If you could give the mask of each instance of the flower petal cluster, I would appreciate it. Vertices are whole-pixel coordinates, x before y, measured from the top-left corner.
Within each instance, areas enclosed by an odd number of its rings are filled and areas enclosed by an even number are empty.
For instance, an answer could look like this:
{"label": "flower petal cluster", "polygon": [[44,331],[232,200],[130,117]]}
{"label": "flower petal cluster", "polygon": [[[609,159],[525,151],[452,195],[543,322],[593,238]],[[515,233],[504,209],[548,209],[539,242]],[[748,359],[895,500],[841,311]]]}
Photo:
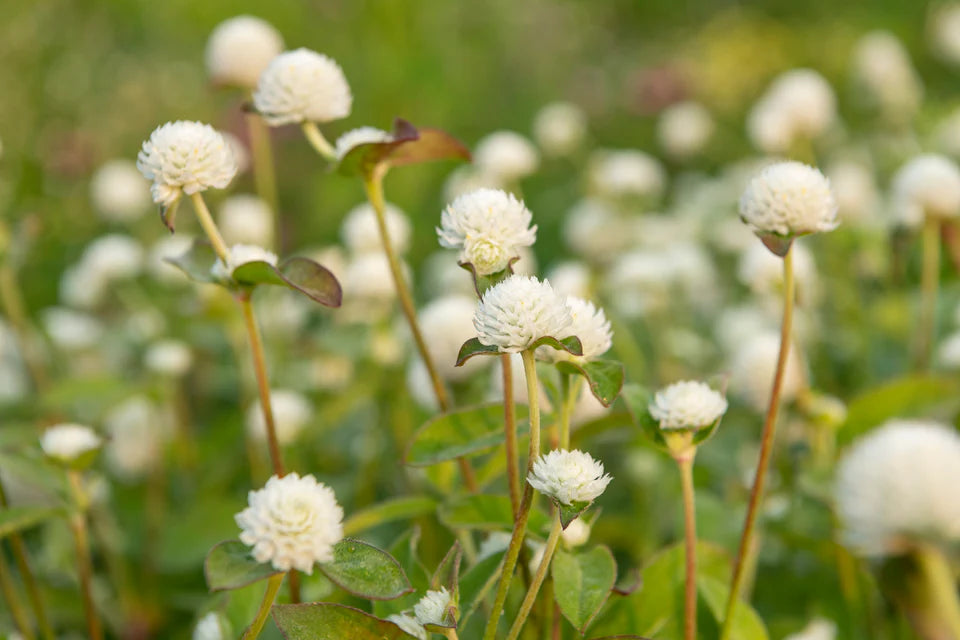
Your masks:
{"label": "flower petal cluster", "polygon": [[568,506],[580,503],[589,503],[602,494],[612,477],[605,473],[602,463],[593,459],[589,454],[578,450],[557,449],[539,457],[534,463],[533,468],[527,479],[531,486],[562,505]]}
{"label": "flower petal cluster", "polygon": [[539,156],[535,147],[526,137],[511,131],[497,131],[486,136],[477,143],[473,156],[475,164],[480,173],[493,176],[503,183],[511,183],[533,174],[537,170],[539,163]]}
{"label": "flower petal cluster", "polygon": [[912,159],[899,169],[893,180],[893,197],[898,220],[906,226],[913,227],[918,226],[926,216],[945,218],[954,218],[960,215],[960,169],[953,160],[938,154],[922,154]]}
{"label": "flower petal cluster", "polygon": [[660,423],[660,428],[665,430],[678,429],[689,429],[698,430],[714,424],[727,411],[728,403],[722,394],[710,388],[706,383],[699,381],[679,381],[658,391],[648,409],[651,416]]}
{"label": "flower petal cluster", "polygon": [[275,569],[285,571],[295,568],[310,575],[315,563],[324,563],[333,560],[333,546],[343,538],[343,511],[331,489],[310,475],[301,477],[295,472],[282,477],[272,476],[261,490],[249,492],[247,508],[234,517],[241,530],[240,540],[252,548],[252,555],[260,563],[270,562]]}
{"label": "flower petal cluster", "polygon": [[71,423],[63,423],[48,428],[42,435],[40,441],[43,452],[49,457],[64,463],[72,463],[82,456],[101,447],[104,440],[88,426]]}
{"label": "flower petal cluster", "polygon": [[390,614],[386,620],[397,625],[401,630],[419,640],[428,640],[428,634],[425,628],[418,621],[416,617],[408,613]]}
{"label": "flower petal cluster", "polygon": [[750,181],[740,200],[740,216],[757,234],[776,234],[784,237],[831,230],[838,226],[837,205],[826,177],[817,169],[801,163],[790,161],[769,165]]}
{"label": "flower petal cluster", "polygon": [[417,621],[422,625],[429,625],[427,624],[439,625],[443,624],[445,615],[451,601],[451,596],[449,592],[444,586],[437,590],[428,590],[422,599],[414,605],[414,614]]}
{"label": "flower petal cluster", "polygon": [[577,356],[547,347],[541,347],[536,354],[543,359],[554,361],[575,359],[580,360],[590,360],[601,356],[612,347],[612,332],[611,323],[607,319],[602,308],[596,306],[590,301],[574,296],[567,296],[566,302],[570,311],[572,322],[568,333],[579,338],[582,346],[582,356]]}
{"label": "flower petal cluster", "polygon": [[836,97],[828,81],[819,73],[810,69],[793,69],[778,76],[764,95],[754,106],[748,118],[748,132],[756,147],[769,154],[785,153],[799,140],[811,140],[822,135],[836,118]]}
{"label": "flower petal cluster", "polygon": [[480,342],[485,345],[497,346],[500,352],[516,353],[525,350],[540,338],[551,337],[562,339],[572,335],[572,317],[565,299],[556,292],[547,280],[540,281],[535,277],[524,276],[515,274],[503,280],[486,291],[477,307],[473,321]]}
{"label": "flower petal cluster", "polygon": [[[286,445],[295,441],[305,425],[310,421],[313,415],[313,409],[308,399],[298,392],[286,389],[273,389],[270,393],[271,406],[273,413],[277,439],[281,445]],[[246,424],[248,433],[260,441],[265,441],[267,436],[262,406],[259,399],[249,407],[246,416]]]}
{"label": "flower petal cluster", "polygon": [[282,53],[274,58],[260,76],[253,100],[257,110],[271,126],[305,122],[327,122],[348,117],[352,106],[352,94],[342,69],[333,59],[305,48]]}
{"label": "flower petal cluster", "polygon": [[247,15],[240,15],[221,22],[213,31],[208,40],[205,52],[205,61],[208,74],[215,83],[249,89],[256,87],[260,74],[274,58],[282,52],[284,43],[281,35],[272,25],[260,18]]}
{"label": "flower petal cluster", "polygon": [[146,178],[153,181],[151,193],[155,203],[168,207],[175,203],[183,194],[191,195],[212,188],[225,188],[236,174],[238,169],[231,147],[222,135],[209,125],[192,121],[167,122],[154,130],[148,140],[144,142],[137,158],[137,167]]}

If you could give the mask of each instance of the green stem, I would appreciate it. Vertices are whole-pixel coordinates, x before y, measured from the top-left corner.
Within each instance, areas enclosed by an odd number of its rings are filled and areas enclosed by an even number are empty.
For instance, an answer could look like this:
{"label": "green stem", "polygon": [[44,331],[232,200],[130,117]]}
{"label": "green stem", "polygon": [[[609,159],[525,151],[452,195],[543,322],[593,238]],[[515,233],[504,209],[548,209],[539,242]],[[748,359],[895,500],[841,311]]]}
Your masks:
{"label": "green stem", "polygon": [[34,640],[35,637],[28,618],[25,607],[20,600],[17,589],[12,577],[11,572],[6,559],[0,550],[0,589],[8,606],[15,625],[25,640]]}
{"label": "green stem", "polygon": [[332,145],[328,142],[314,122],[310,121],[304,121],[301,126],[303,132],[307,140],[314,149],[326,160],[331,161],[336,160],[336,152]]}
{"label": "green stem", "polygon": [[740,541],[723,624],[720,635],[720,640],[728,640],[731,632],[734,610],[742,591],[747,558],[753,542],[756,521],[763,495],[765,479],[768,471],[775,435],[777,417],[784,374],[791,345],[791,332],[795,290],[792,253],[791,247],[783,258],[784,288],[784,310],[781,327],[780,344],[775,373],[767,412],[763,428],[760,453],[743,531]]}
{"label": "green stem", "polygon": [[691,448],[689,452],[676,458],[681,477],[684,512],[685,538],[685,593],[684,636],[685,640],[696,640],[697,611],[696,560],[696,543],[697,539],[695,513],[695,495],[692,470],[695,453],[695,449]]}
{"label": "green stem", "polygon": [[[523,543],[530,511],[533,500],[533,488],[526,482],[518,514],[504,561],[491,614],[484,632],[483,640],[491,640],[495,638],[499,620],[503,614],[503,609]],[[539,387],[533,350],[528,349],[521,352],[527,385],[529,408],[530,436],[526,476],[531,472],[534,464],[540,453],[540,430]]]}
{"label": "green stem", "polygon": [[82,479],[78,471],[72,470],[67,473],[71,491],[75,504],[76,512],[70,516],[69,523],[73,536],[77,561],[78,576],[80,584],[83,603],[87,624],[88,637],[92,640],[102,640],[103,634],[101,623],[94,602],[92,586],[93,571],[86,520],[86,511],[89,504],[88,498],[82,486]]}
{"label": "green stem", "polygon": [[934,546],[925,545],[917,549],[915,553],[927,590],[927,596],[930,601],[930,610],[936,617],[944,629],[949,629],[949,637],[960,638],[960,600],[958,602],[957,585],[950,567],[942,551]]}
{"label": "green stem", "polygon": [[266,202],[270,209],[273,217],[273,222],[276,246],[280,246],[280,233],[278,200],[273,155],[270,137],[270,130],[260,115],[254,113],[246,114],[246,121],[251,145],[253,169],[256,190],[260,198]]}
{"label": "green stem", "polygon": [[[17,567],[27,591],[27,595],[36,618],[42,635],[47,640],[55,640],[55,635],[47,614],[46,608],[40,592],[39,586],[31,567],[25,545],[21,537],[17,532],[8,537]],[[0,481],[0,507],[7,507],[8,503],[4,487]]]}
{"label": "green stem", "polygon": [[21,290],[14,270],[8,261],[4,261],[0,266],[0,302],[10,322],[12,330],[18,342],[25,365],[33,380],[35,389],[41,392],[45,390],[49,382],[49,377],[42,356],[38,353],[35,343],[30,339],[33,333],[30,321],[27,316]]}
{"label": "green stem", "polygon": [[229,251],[206,205],[200,192],[192,194],[191,198],[198,220],[211,243],[216,253],[225,266],[228,264]]}
{"label": "green stem", "polygon": [[506,640],[516,640],[534,604],[540,588],[544,581],[562,531],[562,527],[558,513],[545,545],[543,557],[533,578],[513,624],[508,633]]}
{"label": "green stem", "polygon": [[245,631],[241,640],[255,640],[259,635],[269,615],[272,606],[282,583],[285,573],[278,573],[267,580],[267,587],[264,596],[255,618],[251,624]]}
{"label": "green stem", "polygon": [[501,354],[500,358],[502,374],[504,405],[505,452],[507,475],[509,492],[514,520],[518,517],[521,495],[518,463],[518,447],[516,425],[515,403],[513,389],[513,379],[510,354]]}
{"label": "green stem", "polygon": [[916,342],[917,348],[916,361],[918,370],[924,370],[929,367],[931,346],[934,338],[936,325],[936,311],[939,281],[940,261],[940,220],[934,216],[927,216],[924,223],[922,252],[923,256],[921,280],[921,313]]}

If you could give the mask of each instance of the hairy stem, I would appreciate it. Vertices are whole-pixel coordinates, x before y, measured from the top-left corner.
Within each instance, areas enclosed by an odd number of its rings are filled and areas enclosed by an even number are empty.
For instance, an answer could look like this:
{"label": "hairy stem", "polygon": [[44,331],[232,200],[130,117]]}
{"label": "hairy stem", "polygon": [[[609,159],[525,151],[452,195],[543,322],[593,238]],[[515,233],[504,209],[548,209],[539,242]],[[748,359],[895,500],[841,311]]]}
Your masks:
{"label": "hairy stem", "polygon": [[502,375],[504,402],[505,454],[509,492],[514,520],[518,517],[521,493],[518,464],[518,446],[517,439],[515,406],[513,388],[513,378],[510,354],[501,354],[500,359]]}
{"label": "hairy stem", "polygon": [[269,615],[272,606],[282,583],[285,573],[279,573],[268,579],[267,586],[264,596],[255,618],[251,624],[245,631],[241,640],[255,640],[259,635]]}
{"label": "hairy stem", "polygon": [[562,527],[558,513],[545,545],[543,557],[533,578],[513,624],[508,632],[507,640],[514,640],[518,637],[539,593],[540,588],[544,581],[562,531]]}
{"label": "hairy stem", "polygon": [[202,197],[201,193],[193,193],[191,197],[198,220],[206,235],[210,241],[216,253],[225,266],[228,264],[228,259],[229,251],[215,223],[211,214]]}
{"label": "hairy stem", "polygon": [[697,607],[696,562],[696,544],[697,540],[695,514],[695,497],[692,468],[693,470],[694,451],[692,450],[687,454],[676,458],[681,477],[684,512],[685,546],[685,590],[684,636],[685,640],[696,640]]}
{"label": "hairy stem", "polygon": [[938,218],[933,216],[927,216],[924,223],[923,232],[921,288],[921,311],[916,340],[916,361],[918,370],[924,370],[929,367],[931,346],[934,339],[936,327],[936,311],[939,281],[940,259],[940,222]]}

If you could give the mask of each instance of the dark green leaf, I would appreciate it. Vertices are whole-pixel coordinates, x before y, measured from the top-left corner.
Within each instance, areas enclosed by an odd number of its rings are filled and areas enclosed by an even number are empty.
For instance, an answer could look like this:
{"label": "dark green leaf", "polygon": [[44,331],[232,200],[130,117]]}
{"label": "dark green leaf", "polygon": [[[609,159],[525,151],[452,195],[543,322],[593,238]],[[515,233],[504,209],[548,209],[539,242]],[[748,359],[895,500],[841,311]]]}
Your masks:
{"label": "dark green leaf", "polygon": [[250,547],[237,540],[229,540],[217,544],[211,549],[204,562],[204,572],[208,588],[212,591],[229,590],[239,588],[280,573],[269,564],[259,563],[252,557]]}
{"label": "dark green leaf", "polygon": [[[512,506],[508,496],[479,494],[467,496],[441,506],[439,513],[439,519],[450,528],[455,529],[511,530],[514,522]],[[532,508],[529,519],[529,528],[533,531],[542,531],[548,526],[549,520],[541,511]]]}
{"label": "dark green leaf", "polygon": [[413,588],[397,561],[386,552],[362,541],[347,538],[334,545],[334,560],[319,565],[322,572],[333,582],[353,595],[372,600],[390,600],[411,592]]}
{"label": "dark green leaf", "polygon": [[65,511],[59,508],[53,507],[23,506],[14,506],[0,509],[0,539],[40,524],[49,519],[60,516],[65,515]]}
{"label": "dark green leaf", "polygon": [[462,366],[466,361],[475,356],[480,355],[500,355],[499,347],[492,345],[483,345],[478,338],[474,337],[464,343],[459,351],[456,363],[456,366]]}
{"label": "dark green leaf", "polygon": [[334,275],[325,267],[307,258],[301,257],[294,257],[285,261],[280,267],[280,272],[287,285],[300,292],[318,303],[330,307],[340,307],[342,300],[342,291],[341,286]]}
{"label": "dark green leaf", "polygon": [[[436,417],[428,421],[415,433],[407,451],[405,460],[407,464],[415,466],[427,466],[469,455],[481,453],[503,442],[505,438],[504,427],[504,410],[502,402],[456,410]],[[524,404],[515,406],[518,434],[526,433],[529,428],[527,423],[528,409]]]}
{"label": "dark green leaf", "polygon": [[212,274],[212,269],[218,258],[210,243],[200,239],[196,239],[188,250],[179,256],[171,257],[165,257],[164,261],[178,268],[186,274],[191,280],[202,283],[212,283],[217,281]]}
{"label": "dark green leaf", "polygon": [[393,623],[382,620],[360,610],[338,604],[318,602],[314,603],[274,605],[271,611],[274,621],[287,640],[406,640],[413,638]]}
{"label": "dark green leaf", "polygon": [[562,613],[582,635],[587,627],[608,598],[616,580],[616,563],[609,549],[602,545],[585,552],[571,553],[561,550],[557,550],[551,564],[551,573],[554,583],[555,599]]}
{"label": "dark green leaf", "polygon": [[393,521],[412,518],[433,513],[437,507],[437,501],[427,496],[416,496],[389,500],[354,513],[344,523],[344,534],[350,536],[382,524]]}
{"label": "dark green leaf", "polygon": [[558,508],[561,525],[564,530],[568,527],[570,523],[578,517],[590,506],[590,502],[580,501],[567,505],[556,503],[557,508]]}
{"label": "dark green leaf", "polygon": [[540,338],[530,345],[529,349],[535,349],[541,346],[545,346],[564,351],[576,356],[582,355],[582,345],[580,339],[575,336],[571,336],[561,339],[550,336]]}
{"label": "dark green leaf", "polygon": [[562,361],[557,364],[558,369],[562,372],[582,375],[588,382],[591,392],[604,407],[609,407],[620,393],[624,379],[624,367],[619,361],[599,359],[585,362],[578,362]]}
{"label": "dark green leaf", "polygon": [[232,271],[232,277],[239,285],[246,287],[250,287],[262,284],[281,286],[287,286],[287,284],[281,277],[276,267],[267,262],[260,260],[257,260],[241,264]]}

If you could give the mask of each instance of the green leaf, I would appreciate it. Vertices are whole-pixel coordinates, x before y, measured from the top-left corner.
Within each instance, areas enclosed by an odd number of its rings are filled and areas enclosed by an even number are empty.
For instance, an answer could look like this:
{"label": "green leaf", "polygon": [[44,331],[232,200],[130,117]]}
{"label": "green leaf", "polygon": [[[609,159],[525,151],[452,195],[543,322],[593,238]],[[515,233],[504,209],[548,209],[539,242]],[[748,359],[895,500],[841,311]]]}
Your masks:
{"label": "green leaf", "polygon": [[613,555],[607,547],[600,545],[588,551],[576,553],[569,553],[563,550],[557,550],[551,564],[551,575],[554,582],[555,599],[562,613],[580,633],[584,634],[590,623],[608,598],[616,580],[617,569]]}
{"label": "green leaf", "polygon": [[912,375],[897,379],[873,388],[856,397],[849,403],[846,421],[837,434],[840,445],[848,443],[869,430],[891,418],[914,415],[929,415],[942,408],[954,413],[960,404],[960,382],[957,378],[926,375]]}
{"label": "green leaf", "polygon": [[[753,608],[739,600],[734,608],[732,625],[730,631],[730,640],[768,640],[768,634],[760,618]],[[698,592],[705,602],[717,623],[721,624],[725,615],[726,605],[729,594],[728,584],[713,577],[700,575],[697,580]]]}
{"label": "green leaf", "polygon": [[333,307],[340,307],[342,300],[342,288],[333,273],[321,265],[307,258],[301,257],[294,257],[287,260],[281,265],[280,270],[283,278],[289,286],[324,306]]}
{"label": "green leaf", "polygon": [[582,375],[588,382],[591,392],[604,407],[609,407],[619,394],[624,382],[624,369],[622,363],[613,360],[600,359],[584,362],[578,362],[562,361],[557,364],[557,368],[562,372]]}
{"label": "green leaf", "polygon": [[411,592],[413,588],[398,562],[385,551],[361,541],[347,538],[334,545],[334,560],[319,565],[322,572],[333,582],[353,595],[370,600],[390,600]]}
{"label": "green leaf", "polygon": [[239,588],[270,577],[282,572],[274,569],[272,565],[258,562],[252,557],[250,547],[237,540],[228,540],[217,544],[211,549],[204,562],[204,573],[208,587],[212,591],[230,590]]}
{"label": "green leaf", "polygon": [[541,346],[545,346],[564,351],[576,356],[582,356],[582,344],[579,338],[575,336],[571,336],[561,339],[550,336],[543,336],[530,345],[529,349],[535,349]]}
{"label": "green leaf", "polygon": [[427,496],[415,496],[409,497],[392,499],[354,513],[344,523],[344,535],[351,536],[388,522],[413,518],[434,513],[437,507],[437,501]]}
{"label": "green leaf", "polygon": [[266,261],[256,260],[255,261],[245,262],[234,269],[231,275],[232,279],[242,286],[246,287],[250,287],[262,284],[281,286],[287,286],[286,282],[282,279],[276,267]]}
{"label": "green leaf", "polygon": [[[504,411],[502,403],[494,403],[456,410],[440,415],[428,421],[415,433],[405,456],[406,464],[414,466],[427,466],[455,459],[459,457],[478,454],[502,443],[505,439],[504,428]],[[524,405],[515,405],[518,434],[526,433],[530,426],[525,423],[528,416],[528,407]]]}
{"label": "green leaf", "polygon": [[460,566],[462,559],[462,549],[458,540],[453,545],[441,561],[431,579],[430,589],[438,590],[443,586],[455,596],[458,594],[458,590]]}
{"label": "green leaf", "polygon": [[466,361],[475,356],[482,355],[500,355],[499,347],[492,345],[483,345],[478,338],[474,337],[465,342],[461,347],[457,357],[456,366],[462,366]]}
{"label": "green leaf", "polygon": [[459,584],[460,592],[461,614],[459,622],[461,627],[466,627],[467,621],[480,605],[486,596],[494,587],[500,574],[499,569],[506,551],[503,551],[484,558],[468,569],[461,578]]}
{"label": "green leaf", "polygon": [[52,518],[64,515],[64,510],[57,507],[15,506],[0,509],[0,539],[30,528]]}
{"label": "green leaf", "polygon": [[578,517],[589,507],[591,503],[586,501],[576,501],[568,505],[555,502],[559,512],[562,529],[566,529],[572,521]]}
{"label": "green leaf", "polygon": [[338,604],[318,602],[314,603],[274,605],[271,611],[274,621],[287,640],[406,640],[413,638],[393,623],[382,620],[360,610]]}
{"label": "green leaf", "polygon": [[171,257],[165,257],[164,261],[180,269],[191,280],[202,283],[213,283],[218,281],[212,276],[212,269],[218,258],[211,244],[201,239],[196,239],[188,250],[179,256]]}
{"label": "green leaf", "polygon": [[[508,496],[479,494],[464,497],[441,506],[438,516],[441,522],[453,529],[511,530],[514,523],[512,506]],[[549,519],[541,511],[532,509],[529,518],[529,528],[533,531],[543,531],[549,524]]]}
{"label": "green leaf", "polygon": [[338,163],[337,170],[341,175],[350,176],[369,176],[380,163],[386,161],[391,154],[400,147],[419,138],[419,133],[413,125],[402,119],[396,118],[391,140],[386,142],[376,142],[360,144],[351,148]]}
{"label": "green leaf", "polygon": [[666,450],[667,444],[658,423],[649,413],[649,406],[654,395],[646,388],[633,382],[623,387],[621,395],[634,422],[655,445]]}
{"label": "green leaf", "polygon": [[420,599],[419,595],[429,589],[430,576],[418,557],[417,548],[420,534],[418,526],[413,526],[402,533],[390,546],[388,551],[398,562],[413,586],[415,591],[400,598],[388,601],[373,601],[372,612],[378,617],[386,619],[389,615],[403,612],[413,607]]}
{"label": "green leaf", "polygon": [[475,266],[469,262],[458,262],[458,266],[468,271],[471,275],[478,298],[482,298],[485,292],[490,288],[513,274],[513,265],[521,258],[518,256],[510,259],[506,268],[499,272],[487,275],[478,275]]}

